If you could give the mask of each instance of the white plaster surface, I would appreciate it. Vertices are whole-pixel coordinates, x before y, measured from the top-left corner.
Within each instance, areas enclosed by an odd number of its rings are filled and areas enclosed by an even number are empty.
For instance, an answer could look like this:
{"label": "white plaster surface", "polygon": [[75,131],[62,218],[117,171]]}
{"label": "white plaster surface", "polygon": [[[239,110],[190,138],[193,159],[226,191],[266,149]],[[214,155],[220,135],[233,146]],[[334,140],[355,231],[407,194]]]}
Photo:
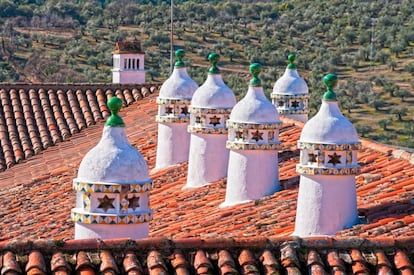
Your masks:
{"label": "white plaster surface", "polygon": [[101,139],[98,144],[87,153],[81,163],[78,172],[78,181],[95,182],[122,183],[130,183],[149,180],[148,168],[145,160],[141,154],[133,147],[130,144],[126,136],[124,127],[114,127],[104,126],[103,133]]}
{"label": "white plaster surface", "polygon": [[225,202],[221,204],[221,207],[231,206],[237,204],[261,198],[268,195],[271,195],[280,189],[279,180],[278,157],[278,151],[258,151],[236,150],[230,150]]}
{"label": "white plaster surface", "polygon": [[301,175],[300,182],[295,228],[293,235],[301,237],[305,237],[315,235],[333,235],[342,229],[350,227],[356,223],[358,219],[357,212],[356,189],[354,176],[319,176]]}
{"label": "white plaster surface", "polygon": [[284,115],[284,117],[287,117],[292,119],[301,121],[306,123],[308,120],[308,115],[306,114],[291,114],[287,115]]}
{"label": "white plaster surface", "polygon": [[191,99],[195,91],[198,87],[198,84],[193,80],[189,76],[185,67],[178,67],[180,68],[175,67],[172,73],[168,79],[164,81],[160,89],[159,98],[183,99]]}
{"label": "white plaster surface", "polygon": [[187,131],[188,123],[158,123],[158,140],[157,145],[156,164],[155,169],[159,169],[187,161],[189,156],[190,139],[190,135]]}
{"label": "white plaster surface", "polygon": [[200,187],[219,180],[226,177],[227,173],[229,155],[229,151],[226,147],[227,135],[213,135],[191,134],[191,138],[189,159],[187,181],[185,188]]}
{"label": "white plaster surface", "polygon": [[235,105],[230,116],[230,120],[238,122],[265,123],[271,123],[280,122],[279,115],[275,106],[267,99],[265,95],[262,87],[255,87],[249,86],[246,96]]}
{"label": "white plaster surface", "polygon": [[146,71],[144,70],[130,71],[125,71],[112,69],[113,77],[113,83],[126,84],[141,84],[146,82]]}
{"label": "white plaster surface", "polygon": [[133,240],[147,238],[149,234],[149,223],[133,224],[124,224],[126,225],[119,224],[115,225],[103,224],[85,224],[76,222],[75,225],[75,239],[99,239],[106,240],[104,239],[125,238],[129,238]]}
{"label": "white plaster surface", "polygon": [[272,94],[295,94],[293,95],[302,94],[307,94],[309,93],[307,84],[306,83],[299,75],[296,69],[292,69],[287,68],[282,76],[282,77],[277,80],[273,88],[273,90]]}
{"label": "white plaster surface", "polygon": [[195,92],[193,96],[191,104],[193,107],[216,108],[228,108],[233,107],[236,103],[236,98],[233,92],[224,82],[220,74],[209,74],[206,80]]}
{"label": "white plaster surface", "polygon": [[337,101],[330,101],[322,100],[322,104],[317,114],[313,117],[305,124],[301,134],[300,141],[306,142],[321,143],[327,144],[331,143],[335,144],[352,143],[358,142],[358,138],[357,133],[352,123],[348,119],[344,117],[339,109]]}

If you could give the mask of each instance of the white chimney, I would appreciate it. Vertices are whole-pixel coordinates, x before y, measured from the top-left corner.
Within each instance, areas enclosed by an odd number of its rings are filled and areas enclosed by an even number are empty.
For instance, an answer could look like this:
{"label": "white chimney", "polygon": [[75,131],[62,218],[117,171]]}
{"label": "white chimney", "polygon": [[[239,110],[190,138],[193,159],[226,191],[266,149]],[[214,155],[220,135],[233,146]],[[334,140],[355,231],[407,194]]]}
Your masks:
{"label": "white chimney", "polygon": [[145,54],[141,48],[141,43],[138,41],[124,41],[122,42],[116,42],[116,50],[112,52],[113,56],[113,64],[112,75],[113,83],[128,84],[141,84],[146,82],[146,73],[144,68]]}
{"label": "white chimney", "polygon": [[229,151],[226,147],[227,135],[227,131],[226,122],[230,115],[232,108],[236,103],[236,99],[232,91],[223,81],[220,71],[216,65],[219,60],[219,55],[215,53],[211,53],[208,58],[212,65],[208,72],[208,77],[202,86],[196,90],[191,102],[190,113],[190,124],[188,130],[191,136],[187,181],[185,188],[198,187],[214,182],[226,177],[228,164]]}
{"label": "white chimney", "polygon": [[282,77],[276,81],[271,96],[273,104],[277,107],[278,113],[282,116],[306,122],[308,120],[309,106],[308,102],[309,100],[309,93],[307,84],[299,75],[296,69],[296,65],[294,63],[295,55],[291,53],[288,57],[290,63],[287,67]]}
{"label": "white chimney", "polygon": [[250,66],[250,71],[253,76],[246,95],[242,100],[235,105],[227,122],[228,130],[228,135],[227,148],[230,149],[226,194],[225,201],[221,206],[229,206],[261,198],[272,194],[280,189],[279,181],[278,156],[278,149],[280,149],[279,134],[279,130],[281,123],[278,113],[274,105],[265,96],[261,82],[258,76],[261,70],[261,65],[256,63]]}
{"label": "white chimney", "polygon": [[122,106],[122,101],[114,96],[107,102],[112,114],[108,119],[103,130],[102,138],[97,145],[86,154],[80,165],[77,178],[73,180],[73,189],[77,191],[76,200],[76,208],[72,208],[71,217],[75,224],[75,239],[97,238],[102,239],[125,238],[137,239],[149,237],[149,222],[152,218],[152,212],[149,208],[149,192],[152,188],[152,181],[149,176],[146,162],[140,153],[131,146],[127,139],[122,118],[117,115]]}
{"label": "white chimney", "polygon": [[353,226],[358,220],[357,209],[355,177],[359,172],[359,166],[357,162],[357,152],[360,146],[355,128],[340,112],[333,88],[337,82],[337,75],[329,74],[323,78],[328,91],[324,94],[319,112],[305,124],[297,147],[301,150],[300,157],[300,162],[295,170],[300,174],[300,183],[294,235],[302,237],[314,235],[332,235],[341,230]]}
{"label": "white chimney", "polygon": [[186,131],[190,121],[189,108],[193,94],[198,86],[188,75],[184,64],[182,60],[185,54],[183,50],[177,50],[175,54],[178,60],[170,77],[165,81],[161,87],[159,96],[157,102],[159,106],[156,120],[158,123],[158,139],[156,161],[155,169],[159,169],[184,162],[188,161],[190,141],[190,134]]}

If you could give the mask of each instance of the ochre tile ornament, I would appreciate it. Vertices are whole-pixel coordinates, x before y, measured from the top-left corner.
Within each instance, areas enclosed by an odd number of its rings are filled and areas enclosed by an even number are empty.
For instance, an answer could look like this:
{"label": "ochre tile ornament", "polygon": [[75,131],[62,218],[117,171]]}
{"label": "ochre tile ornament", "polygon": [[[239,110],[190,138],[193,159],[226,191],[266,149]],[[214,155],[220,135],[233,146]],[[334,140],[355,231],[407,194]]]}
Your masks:
{"label": "ochre tile ornament", "polygon": [[175,53],[177,60],[172,73],[169,78],[165,81],[161,87],[159,95],[157,99],[158,109],[158,113],[155,119],[158,124],[158,134],[156,164],[155,169],[160,169],[183,162],[188,161],[190,141],[190,135],[187,131],[187,127],[190,122],[190,111],[189,106],[194,93],[198,86],[189,76],[182,60],[185,55],[184,50],[177,50]]}
{"label": "ochre tile ornament", "polygon": [[152,181],[149,177],[146,163],[142,156],[130,145],[126,137],[124,123],[121,117],[117,115],[122,105],[122,101],[116,97],[112,97],[108,102],[108,106],[112,113],[106,122],[100,142],[86,154],[80,165],[77,178],[73,180],[72,188],[77,192],[77,207],[72,209],[71,218],[75,223],[75,239],[94,238],[104,239],[120,237],[139,238],[147,237],[149,230],[149,222],[152,218],[152,212],[149,208],[149,192],[152,188]]}
{"label": "ochre tile ornament", "polygon": [[256,63],[251,65],[249,69],[252,75],[248,91],[245,97],[235,105],[227,122],[228,132],[228,139],[225,146],[230,150],[225,202],[221,205],[222,207],[229,206],[258,199],[272,194],[280,189],[279,182],[278,151],[281,147],[279,140],[279,131],[281,124],[278,113],[274,105],[265,97],[261,81],[258,76],[261,70],[261,65]]}
{"label": "ochre tile ornament", "polygon": [[190,116],[190,124],[187,129],[191,136],[187,182],[185,188],[190,188],[199,187],[221,179],[227,176],[228,156],[229,152],[226,148],[227,132],[228,134],[226,123],[233,107],[236,103],[236,99],[233,92],[224,82],[217,66],[219,59],[219,55],[215,53],[211,53],[208,58],[211,64],[206,81],[194,93],[189,110]]}
{"label": "ochre tile ornament", "polygon": [[361,147],[355,128],[340,112],[333,87],[337,84],[337,75],[329,74],[323,78],[328,91],[324,94],[321,107],[318,113],[304,125],[298,144],[298,149],[301,150],[299,163],[296,167],[296,172],[301,175],[294,235],[304,236],[315,235],[331,235],[347,227],[354,225],[357,220],[356,196],[355,175],[361,173],[356,154]]}
{"label": "ochre tile ornament", "polygon": [[308,118],[309,108],[309,93],[307,84],[299,75],[296,69],[296,65],[294,64],[295,56],[293,53],[288,56],[289,63],[283,76],[276,81],[271,96],[273,104],[277,107],[278,112],[282,116],[300,120],[306,122]]}

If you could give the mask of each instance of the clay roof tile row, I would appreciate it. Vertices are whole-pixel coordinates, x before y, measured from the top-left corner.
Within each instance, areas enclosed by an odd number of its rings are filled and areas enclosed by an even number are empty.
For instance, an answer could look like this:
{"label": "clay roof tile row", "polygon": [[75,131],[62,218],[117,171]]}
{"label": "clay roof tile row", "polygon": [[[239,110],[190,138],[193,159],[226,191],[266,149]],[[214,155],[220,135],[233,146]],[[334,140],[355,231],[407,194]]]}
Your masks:
{"label": "clay roof tile row", "polygon": [[158,90],[160,84],[131,85],[109,84],[95,84],[91,85],[85,84],[44,84],[40,85],[32,84],[1,84],[0,89],[0,170],[4,170],[62,141],[68,140],[71,136],[111,115],[106,105],[107,100],[114,96],[120,97],[125,107],[136,101],[141,99]]}

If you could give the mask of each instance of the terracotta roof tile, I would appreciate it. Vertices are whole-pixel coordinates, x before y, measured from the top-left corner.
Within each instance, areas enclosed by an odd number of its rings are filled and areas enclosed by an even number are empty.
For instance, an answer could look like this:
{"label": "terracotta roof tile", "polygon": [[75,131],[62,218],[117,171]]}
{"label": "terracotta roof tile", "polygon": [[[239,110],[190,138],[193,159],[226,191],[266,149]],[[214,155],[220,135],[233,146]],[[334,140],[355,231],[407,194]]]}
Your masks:
{"label": "terracotta roof tile", "polygon": [[141,265],[137,257],[133,251],[127,251],[123,260],[123,268],[127,275],[141,275],[143,274],[143,270]]}
{"label": "terracotta roof tile", "polygon": [[[0,170],[4,170],[26,159],[55,144],[68,139],[73,135],[84,129],[93,125],[110,114],[106,104],[109,98],[116,95],[123,100],[125,106],[143,98],[143,94],[149,95],[149,91],[156,91],[160,84],[131,85],[109,84],[98,85],[78,84],[44,84],[40,85],[24,84],[2,84],[0,88],[0,102],[2,109],[0,113],[0,142],[1,146],[0,155]],[[135,98],[130,90],[135,91]]]}

